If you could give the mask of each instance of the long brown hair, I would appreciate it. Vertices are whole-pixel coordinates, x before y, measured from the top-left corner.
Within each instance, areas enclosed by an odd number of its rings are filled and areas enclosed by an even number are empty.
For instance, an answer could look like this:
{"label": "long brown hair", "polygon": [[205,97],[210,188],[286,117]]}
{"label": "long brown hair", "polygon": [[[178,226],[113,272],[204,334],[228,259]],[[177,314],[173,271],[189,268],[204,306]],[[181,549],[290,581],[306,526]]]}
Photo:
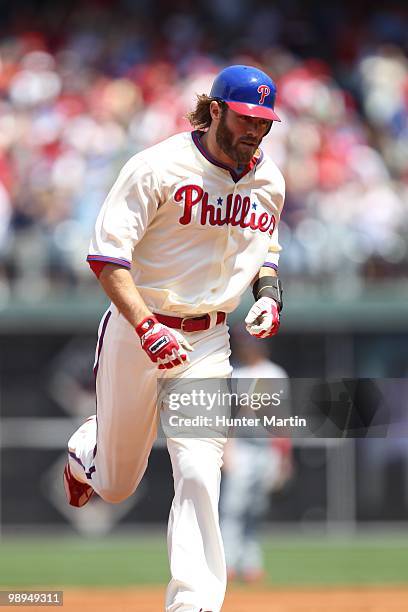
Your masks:
{"label": "long brown hair", "polygon": [[227,108],[226,103],[222,101],[204,94],[197,94],[197,100],[195,109],[187,113],[186,117],[195,129],[204,130],[210,127],[212,120],[210,110],[210,105],[212,101],[217,101],[222,110],[223,115]]}

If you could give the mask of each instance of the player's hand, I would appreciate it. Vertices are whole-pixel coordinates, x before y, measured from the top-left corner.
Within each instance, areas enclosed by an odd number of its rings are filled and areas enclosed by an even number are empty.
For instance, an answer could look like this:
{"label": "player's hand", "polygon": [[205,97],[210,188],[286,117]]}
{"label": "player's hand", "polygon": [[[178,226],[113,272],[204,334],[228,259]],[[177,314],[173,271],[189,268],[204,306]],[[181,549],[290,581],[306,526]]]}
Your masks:
{"label": "player's hand", "polygon": [[140,337],[143,350],[147,353],[152,362],[158,364],[158,369],[170,369],[189,362],[187,351],[194,351],[193,347],[186,340],[181,333],[158,322],[154,316],[143,319],[136,328],[136,332]]}
{"label": "player's hand", "polygon": [[278,332],[280,324],[279,310],[276,302],[274,299],[267,297],[263,297],[256,301],[253,305],[245,319],[246,329],[253,336],[260,338],[264,338],[273,336]]}

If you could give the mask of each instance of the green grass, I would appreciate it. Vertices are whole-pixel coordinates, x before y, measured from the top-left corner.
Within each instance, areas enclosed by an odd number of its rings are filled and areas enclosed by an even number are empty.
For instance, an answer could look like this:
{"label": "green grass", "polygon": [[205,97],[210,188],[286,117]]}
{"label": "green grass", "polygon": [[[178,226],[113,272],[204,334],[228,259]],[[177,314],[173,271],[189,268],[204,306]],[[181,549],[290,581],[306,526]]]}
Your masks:
{"label": "green grass", "polygon": [[47,539],[3,540],[0,545],[0,583],[11,586],[26,585],[103,586],[122,586],[136,584],[162,584],[168,581],[168,566],[164,539],[150,538],[148,539],[137,537],[98,540],[73,537],[69,539],[63,538]]}
{"label": "green grass", "polygon": [[[0,541],[0,585],[13,587],[54,586],[71,587],[75,586],[118,587],[141,585],[166,584],[169,576],[164,537],[130,534],[125,538],[85,539],[74,536],[69,538],[5,538]],[[350,540],[315,538],[304,538],[269,537],[264,539],[264,551],[269,585],[274,586],[323,586],[389,584],[408,584],[408,535],[401,538],[354,539]]]}
{"label": "green grass", "polygon": [[391,546],[367,545],[353,543],[346,547],[337,545],[319,544],[315,543],[307,546],[301,545],[293,550],[283,546],[276,546],[268,545],[265,549],[265,562],[268,572],[269,581],[276,585],[296,585],[300,586],[315,585],[342,585],[395,584],[408,583],[408,547],[404,548]]}

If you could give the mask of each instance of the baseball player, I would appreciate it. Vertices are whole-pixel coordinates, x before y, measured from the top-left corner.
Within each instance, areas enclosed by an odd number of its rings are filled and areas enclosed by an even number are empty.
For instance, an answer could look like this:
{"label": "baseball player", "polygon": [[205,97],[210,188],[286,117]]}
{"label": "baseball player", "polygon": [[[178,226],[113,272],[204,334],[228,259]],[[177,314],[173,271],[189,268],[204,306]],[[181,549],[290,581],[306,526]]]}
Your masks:
{"label": "baseball player", "polygon": [[[292,457],[290,439],[249,437],[241,436],[229,439],[225,448],[222,490],[220,503],[221,519],[221,528],[225,549],[228,576],[229,580],[240,578],[243,582],[252,583],[262,580],[265,575],[262,552],[258,533],[260,525],[268,508],[270,493],[283,487],[292,475]],[[285,396],[289,399],[289,386],[288,375],[282,367],[268,359],[266,344],[259,342],[254,338],[244,338],[244,330],[237,326],[232,333],[234,357],[238,359],[238,367],[234,367],[232,377],[240,379],[239,391],[244,392],[255,380],[268,379],[270,385],[273,381],[286,390]]]}
{"label": "baseball player", "polygon": [[[69,439],[69,459],[63,475],[68,502],[80,508],[95,492],[108,502],[118,503],[132,494],[143,476],[156,435],[158,413],[157,378],[223,378],[231,375],[227,314],[237,308],[240,298],[252,281],[255,301],[246,319],[248,333],[261,338],[277,333],[282,302],[277,270],[280,247],[277,228],[284,200],[284,180],[278,168],[258,147],[274,121],[280,121],[274,110],[276,86],[267,74],[250,66],[229,66],[216,77],[209,95],[200,95],[189,119],[195,131],[176,135],[135,155],[126,163],[102,206],[91,242],[88,261],[112,303],[101,320],[95,358],[97,414],[86,421]],[[219,612],[226,589],[226,569],[218,516],[220,474],[225,438],[167,438],[173,473],[175,493],[168,524],[168,547],[171,576],[166,595],[166,612]]]}

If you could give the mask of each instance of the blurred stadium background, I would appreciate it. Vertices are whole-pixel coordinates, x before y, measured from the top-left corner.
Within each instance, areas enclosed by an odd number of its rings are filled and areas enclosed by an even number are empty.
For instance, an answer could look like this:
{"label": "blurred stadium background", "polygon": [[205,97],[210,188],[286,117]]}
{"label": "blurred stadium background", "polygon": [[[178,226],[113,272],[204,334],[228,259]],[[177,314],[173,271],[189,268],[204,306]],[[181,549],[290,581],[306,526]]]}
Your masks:
{"label": "blurred stadium background", "polygon": [[[173,492],[167,451],[159,443],[153,451],[147,475],[134,497],[117,507],[95,502],[79,513],[66,506],[60,483],[66,441],[77,421],[94,411],[92,363],[98,321],[106,302],[85,261],[89,238],[98,209],[123,162],[136,152],[190,126],[184,118],[196,94],[207,91],[215,73],[228,62],[258,65],[276,79],[278,86],[277,108],[283,123],[274,125],[263,146],[281,168],[287,181],[286,205],[281,225],[281,274],[285,290],[285,309],[280,335],[270,343],[271,357],[285,368],[291,377],[407,377],[408,368],[408,16],[405,2],[362,1],[321,3],[316,1],[206,0],[97,0],[79,1],[18,0],[0,2],[0,530],[0,583],[12,586],[55,585],[59,586],[166,584],[168,574],[163,535]],[[392,439],[299,442],[295,450],[296,472],[288,487],[272,497],[264,536],[269,585],[321,585],[408,584],[408,440]],[[249,294],[230,322],[240,320],[251,300]]]}

